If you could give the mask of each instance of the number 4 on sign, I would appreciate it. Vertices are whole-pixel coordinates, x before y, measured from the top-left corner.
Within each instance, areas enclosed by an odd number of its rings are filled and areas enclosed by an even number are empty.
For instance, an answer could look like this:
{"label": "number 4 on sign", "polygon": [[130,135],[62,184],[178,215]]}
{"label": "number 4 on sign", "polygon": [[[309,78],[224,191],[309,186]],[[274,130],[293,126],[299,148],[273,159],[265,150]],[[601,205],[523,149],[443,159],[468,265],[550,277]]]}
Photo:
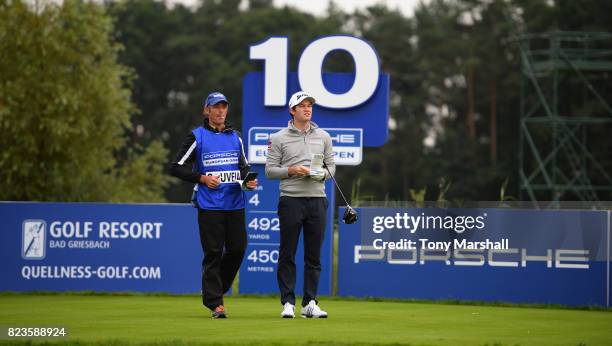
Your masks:
{"label": "number 4 on sign", "polygon": [[254,194],[248,201],[249,204],[252,204],[257,207],[260,203],[258,196],[258,193]]}

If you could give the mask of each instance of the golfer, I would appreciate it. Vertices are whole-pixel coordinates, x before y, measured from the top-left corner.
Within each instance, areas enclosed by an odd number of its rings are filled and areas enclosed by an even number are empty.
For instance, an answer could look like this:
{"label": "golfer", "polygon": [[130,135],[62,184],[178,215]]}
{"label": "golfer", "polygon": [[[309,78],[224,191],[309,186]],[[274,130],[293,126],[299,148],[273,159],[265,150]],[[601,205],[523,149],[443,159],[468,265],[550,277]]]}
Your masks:
{"label": "golfer", "polygon": [[312,120],[314,98],[305,92],[301,91],[292,95],[289,101],[289,112],[292,118],[285,129],[271,135],[265,169],[266,176],[271,179],[280,179],[280,197],[278,205],[278,212],[280,224],[280,244],[277,277],[283,307],[281,318],[295,318],[295,287],[296,275],[295,256],[300,233],[303,228],[304,240],[304,293],[301,304],[301,317],[327,318],[327,313],[320,308],[316,299],[321,267],[321,247],[323,243],[328,203],[325,192],[324,180],[331,177],[322,167],[323,161],[333,175],[335,171],[331,138],[327,132],[319,128]]}

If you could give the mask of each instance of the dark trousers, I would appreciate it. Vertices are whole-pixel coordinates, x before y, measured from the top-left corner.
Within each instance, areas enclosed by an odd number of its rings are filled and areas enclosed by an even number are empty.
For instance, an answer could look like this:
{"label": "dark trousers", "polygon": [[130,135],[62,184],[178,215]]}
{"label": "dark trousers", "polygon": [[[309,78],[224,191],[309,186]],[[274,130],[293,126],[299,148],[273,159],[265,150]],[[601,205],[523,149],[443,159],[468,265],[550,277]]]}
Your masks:
{"label": "dark trousers", "polygon": [[278,211],[280,226],[280,243],[277,278],[281,295],[281,304],[288,302],[295,305],[295,288],[296,274],[295,257],[301,229],[303,228],[304,240],[304,282],[302,306],[307,305],[310,300],[316,300],[318,286],[321,269],[321,248],[323,241],[326,221],[327,197],[294,197],[282,196],[279,201]]}
{"label": "dark trousers", "polygon": [[245,214],[244,209],[236,210],[206,210],[198,209],[198,220],[201,244],[204,254],[202,265],[202,299],[205,306],[212,310],[223,303],[223,295],[229,290],[238,271],[246,249],[247,239],[245,224]]}

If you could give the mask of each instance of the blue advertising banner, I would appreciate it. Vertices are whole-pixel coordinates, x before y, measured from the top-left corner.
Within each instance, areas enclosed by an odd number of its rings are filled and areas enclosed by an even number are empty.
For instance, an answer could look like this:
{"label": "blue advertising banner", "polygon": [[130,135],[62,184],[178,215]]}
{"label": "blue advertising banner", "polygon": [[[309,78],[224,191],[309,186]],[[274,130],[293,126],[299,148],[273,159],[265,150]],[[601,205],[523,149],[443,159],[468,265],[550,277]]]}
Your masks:
{"label": "blue advertising banner", "polygon": [[142,205],[83,203],[25,203],[1,202],[0,207],[0,216],[3,220],[0,233],[0,291],[31,291],[35,290],[68,291],[92,290],[97,291],[125,291],[187,293],[200,293],[202,251],[200,245],[195,209],[188,204]]}
{"label": "blue advertising banner", "polygon": [[339,224],[338,294],[344,296],[367,296],[421,299],[449,299],[573,305],[590,305],[609,306],[610,302],[610,224],[608,211],[487,209],[417,209],[359,208],[359,222],[352,225]]}

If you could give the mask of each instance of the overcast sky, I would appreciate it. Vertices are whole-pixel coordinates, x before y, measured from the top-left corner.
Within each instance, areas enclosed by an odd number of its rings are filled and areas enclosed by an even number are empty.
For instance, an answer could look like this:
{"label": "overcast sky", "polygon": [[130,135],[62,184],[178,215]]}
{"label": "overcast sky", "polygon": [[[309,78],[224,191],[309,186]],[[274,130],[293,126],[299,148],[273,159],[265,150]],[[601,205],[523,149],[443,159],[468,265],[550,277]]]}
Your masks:
{"label": "overcast sky", "polygon": [[[412,16],[413,8],[418,4],[419,0],[334,0],[335,3],[346,12],[352,12],[356,9],[362,9],[375,4],[386,4],[389,9],[396,9],[402,12],[406,16]],[[306,12],[311,12],[314,14],[324,14],[328,6],[329,0],[312,0],[308,1],[300,0],[274,0],[274,3],[282,6],[286,4],[300,9]]]}
{"label": "overcast sky", "polygon": [[[400,11],[406,16],[412,16],[414,7],[418,4],[420,0],[335,0],[334,2],[342,9],[346,12],[352,12],[356,9],[361,9],[376,4],[386,4],[389,9],[396,9]],[[324,15],[330,0],[274,0],[274,3],[278,6],[289,5],[305,12],[309,12],[315,15]],[[195,4],[198,0],[166,0],[170,3],[181,3],[190,6]]]}

